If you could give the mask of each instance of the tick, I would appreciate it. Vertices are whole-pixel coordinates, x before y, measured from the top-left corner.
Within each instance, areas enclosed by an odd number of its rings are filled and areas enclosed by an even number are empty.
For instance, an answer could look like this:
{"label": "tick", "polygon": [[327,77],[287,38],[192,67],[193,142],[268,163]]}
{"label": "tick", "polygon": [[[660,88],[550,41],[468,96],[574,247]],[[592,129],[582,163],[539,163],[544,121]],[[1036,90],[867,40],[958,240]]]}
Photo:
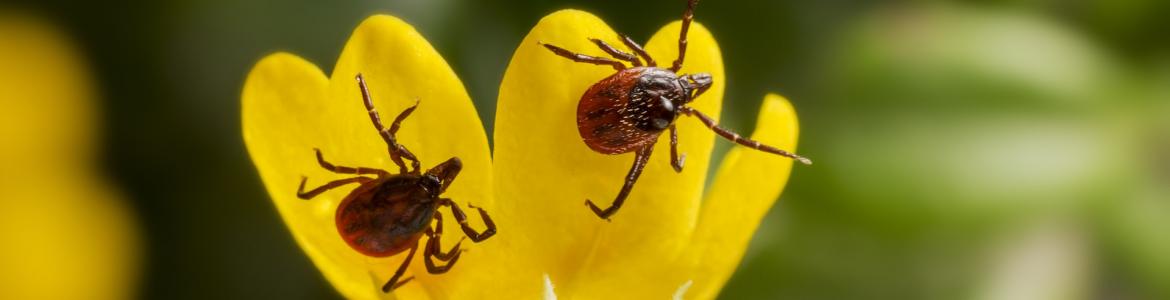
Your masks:
{"label": "tick", "polygon": [[[478,243],[496,234],[496,226],[485,210],[471,205],[467,206],[477,209],[487,228],[482,232],[477,232],[469,226],[466,215],[451,199],[440,197],[463,168],[459,157],[454,157],[424,172],[420,172],[420,162],[405,146],[398,143],[395,136],[401,124],[417,107],[418,103],[399,114],[389,128],[385,128],[374,106],[363,76],[359,73],[356,77],[369,116],[375,128],[387,145],[390,158],[400,169],[399,175],[377,168],[336,166],[326,161],[319,149],[315,149],[317,161],[321,167],[332,172],[358,176],[333,181],[307,192],[304,191],[306,178],[302,178],[297,194],[300,199],[309,200],[328,190],[355,183],[361,184],[349,193],[338,206],[335,216],[336,227],[344,241],[355,250],[369,257],[389,257],[405,251],[409,252],[392,277],[382,288],[383,292],[390,292],[414,278],[400,279],[418,249],[420,239],[425,235],[427,239],[423,255],[427,271],[432,274],[446,273],[458,260],[462,252],[460,248],[463,238],[445,253],[439,243],[443,230],[443,218],[438,209],[441,205],[449,208],[467,238]],[[404,159],[411,161],[411,170],[407,168]],[[434,261],[446,262],[441,266]]]}
{"label": "tick", "polygon": [[[670,130],[671,164],[676,172],[681,172],[686,154],[679,155],[677,148],[677,131],[674,123],[680,115],[695,117],[718,135],[736,143],[761,151],[795,159],[807,165],[812,163],[808,159],[789,152],[751,140],[720,126],[710,117],[686,105],[709,89],[713,83],[709,73],[679,74],[686,54],[688,30],[693,20],[693,12],[699,0],[690,0],[684,13],[678,43],[678,56],[668,69],[658,67],[654,59],[638,44],[626,35],[619,36],[622,42],[637,55],[625,52],[595,37],[589,40],[615,59],[578,54],[554,45],[540,43],[555,54],[577,62],[613,67],[618,72],[592,85],[579,100],[577,111],[577,126],[580,136],[589,148],[603,154],[612,155],[635,152],[634,162],[617,197],[608,208],[602,209],[586,198],[586,204],[598,217],[608,220],[622,205],[639,177],[651,154],[654,145],[665,130]],[[632,66],[627,67],[622,61],[627,62]]]}

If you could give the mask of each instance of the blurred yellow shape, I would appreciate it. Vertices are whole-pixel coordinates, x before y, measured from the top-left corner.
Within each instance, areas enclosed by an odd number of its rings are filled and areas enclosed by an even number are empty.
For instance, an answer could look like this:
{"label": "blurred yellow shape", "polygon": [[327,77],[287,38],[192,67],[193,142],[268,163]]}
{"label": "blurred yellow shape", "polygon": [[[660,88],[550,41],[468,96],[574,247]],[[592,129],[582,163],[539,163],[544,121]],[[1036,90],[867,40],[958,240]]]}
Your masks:
{"label": "blurred yellow shape", "polygon": [[[477,115],[461,83],[435,50],[410,26],[390,16],[373,16],[355,30],[330,79],[316,67],[290,54],[274,54],[260,61],[248,77],[242,96],[244,139],[268,190],[298,242],[337,289],[346,297],[367,299],[385,297],[379,290],[405,255],[384,259],[367,258],[347,246],[337,233],[332,215],[348,189],[334,190],[307,202],[294,197],[301,176],[308,176],[311,185],[339,178],[317,166],[312,148],[320,148],[332,163],[396,170],[365,113],[353,76],[363,73],[384,119],[421,100],[420,108],[404,122],[398,137],[429,167],[456,155],[464,161],[464,169],[445,195],[462,204],[473,203],[484,207],[498,223],[500,234],[480,244],[465,245],[465,257],[447,274],[431,275],[416,261],[406,274],[417,279],[394,292],[404,298],[471,299],[531,299],[543,295],[573,298],[713,298],[735,269],[755,229],[787,181],[792,161],[737,146],[726,158],[710,191],[703,188],[715,136],[697,120],[679,119],[680,149],[688,158],[683,173],[675,173],[668,164],[668,143],[662,141],[625,207],[609,223],[598,218],[583,205],[585,197],[607,204],[619,188],[634,155],[607,156],[590,151],[579,138],[575,122],[576,102],[588,87],[614,71],[606,67],[574,63],[540,48],[538,41],[589,54],[602,55],[586,38],[600,38],[618,46],[617,34],[598,18],[582,11],[564,10],[544,17],[518,47],[501,84],[496,119],[494,165]],[[725,80],[721,55],[712,35],[697,23],[689,34],[690,46],[683,72],[710,72],[715,80],[713,88],[692,105],[718,119]],[[785,149],[794,149],[798,130],[794,110],[784,98],[772,95],[765,98],[754,138]],[[665,27],[648,42],[647,50],[662,63],[672,61],[677,54],[678,21]],[[446,234],[443,243],[454,243],[459,235]],[[473,216],[472,226],[483,224]]]}
{"label": "blurred yellow shape", "polygon": [[0,246],[0,299],[125,299],[133,297],[138,273],[139,240],[133,219],[120,198],[97,173],[93,165],[97,127],[93,87],[84,63],[67,38],[42,20],[18,12],[0,12],[0,35],[5,38],[0,51],[0,138],[4,141],[0,151]]}

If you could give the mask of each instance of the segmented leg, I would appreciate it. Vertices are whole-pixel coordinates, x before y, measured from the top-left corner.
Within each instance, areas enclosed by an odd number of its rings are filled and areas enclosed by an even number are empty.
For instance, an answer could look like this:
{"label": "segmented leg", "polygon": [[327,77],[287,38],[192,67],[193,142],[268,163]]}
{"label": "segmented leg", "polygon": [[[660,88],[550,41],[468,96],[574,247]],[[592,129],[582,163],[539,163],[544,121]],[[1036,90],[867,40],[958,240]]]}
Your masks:
{"label": "segmented leg", "polygon": [[670,70],[677,73],[681,68],[685,57],[687,45],[687,35],[694,16],[694,10],[699,0],[689,0],[687,9],[684,12],[680,33],[678,47],[679,53]]}
{"label": "segmented leg", "polygon": [[460,224],[462,230],[468,238],[477,243],[487,239],[496,234],[496,225],[484,209],[470,205],[469,207],[477,209],[487,228],[482,232],[477,232],[469,226],[465,213],[450,199],[446,198],[440,198],[440,205],[447,206],[451,209],[455,218]]}
{"label": "segmented leg", "polygon": [[403,159],[404,158],[411,161],[414,174],[418,174],[420,166],[418,159],[403,145],[397,143],[395,135],[400,127],[400,123],[417,108],[418,102],[405,110],[396,117],[390,128],[385,128],[382,122],[379,114],[375,108],[369,91],[362,74],[357,74],[356,77],[363,99],[366,108],[373,124],[387,145],[391,158],[400,168],[400,173],[407,173],[408,171]]}
{"label": "segmented leg", "polygon": [[[448,253],[440,253],[439,247],[438,237],[431,237],[428,241],[428,246],[424,251],[424,263],[429,273],[434,274],[440,274],[445,273],[450,270],[450,268],[454,266],[458,260],[462,251],[459,251],[458,245]],[[441,261],[446,261],[446,265],[439,266],[436,264],[435,259],[439,259]],[[448,255],[447,259],[440,257],[440,255]]]}
{"label": "segmented leg", "polygon": [[389,292],[411,281],[415,277],[409,277],[399,282],[399,279],[404,273],[407,267],[411,261],[418,247],[417,243],[411,247],[409,252],[404,260],[400,265],[391,278],[382,288],[382,292]]}
{"label": "segmented leg", "polygon": [[618,49],[607,43],[599,39],[594,38],[589,39],[596,44],[600,48],[605,52],[618,59],[629,62],[635,67],[639,67],[643,65],[634,54],[628,53]]}
{"label": "segmented leg", "polygon": [[719,135],[738,144],[743,145],[758,150],[791,158],[800,162],[806,165],[811,165],[812,163],[810,159],[774,147],[763,144],[757,141],[745,138],[736,133],[717,125],[711,118],[692,108],[684,106],[680,109],[684,114],[696,117],[709,128]]}
{"label": "segmented leg", "polygon": [[681,172],[685,162],[686,154],[679,155],[678,150],[678,139],[676,126],[672,124],[669,129],[670,129],[671,162],[672,166],[676,172]]}
{"label": "segmented leg", "polygon": [[641,45],[636,42],[630,37],[625,35],[621,35],[620,37],[625,45],[639,55],[642,59],[646,61],[646,65],[650,67],[657,67],[656,62]]}
{"label": "segmented leg", "polygon": [[372,174],[381,177],[389,176],[390,175],[387,171],[379,169],[363,167],[353,167],[337,166],[324,160],[322,152],[318,149],[314,148],[317,160],[321,167],[332,172],[342,174],[348,174],[365,175]]}
{"label": "segmented leg", "polygon": [[616,70],[620,71],[625,69],[627,67],[620,62],[605,58],[575,53],[553,45],[541,43],[541,45],[558,55],[569,59],[578,62],[588,63],[598,65],[610,65]]}
{"label": "segmented leg", "polygon": [[433,231],[431,228],[427,228],[426,234],[429,238],[427,246],[432,253],[434,257],[441,261],[449,261],[461,248],[461,244],[465,237],[461,237],[459,241],[452,248],[446,252],[442,252],[441,242],[441,238],[443,230],[443,220],[442,216],[439,212],[435,212],[434,217],[436,224]]}
{"label": "segmented leg", "polygon": [[611,206],[603,210],[594,204],[591,200],[587,199],[586,204],[597,216],[608,221],[610,216],[614,214],[622,206],[640,175],[648,160],[653,149],[653,145],[647,145],[636,152],[635,160],[625,180],[625,182],[621,190]]}
{"label": "segmented leg", "polygon": [[314,189],[308,192],[304,192],[304,188],[307,180],[307,178],[303,176],[297,192],[297,197],[304,200],[309,200],[326,191],[345,185],[353,183],[363,183],[372,180],[372,178],[364,177],[358,177],[336,180]]}

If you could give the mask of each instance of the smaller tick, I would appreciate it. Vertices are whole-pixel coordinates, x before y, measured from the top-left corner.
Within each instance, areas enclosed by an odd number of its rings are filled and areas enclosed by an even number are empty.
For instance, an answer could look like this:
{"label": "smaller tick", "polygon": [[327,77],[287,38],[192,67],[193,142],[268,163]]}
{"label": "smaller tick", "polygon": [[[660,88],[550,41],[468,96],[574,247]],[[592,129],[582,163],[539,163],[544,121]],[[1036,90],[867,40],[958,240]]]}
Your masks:
{"label": "smaller tick", "polygon": [[[422,236],[428,236],[423,256],[427,271],[432,274],[446,273],[460,258],[462,238],[450,249],[444,252],[440,244],[440,238],[443,232],[443,219],[438,209],[441,205],[449,208],[467,238],[478,243],[496,234],[496,226],[484,209],[470,205],[469,207],[477,209],[487,228],[482,232],[477,232],[469,226],[465,213],[450,199],[440,197],[463,167],[459,157],[454,157],[424,172],[420,172],[420,162],[406,147],[398,143],[395,136],[401,124],[417,107],[418,103],[399,114],[389,128],[384,127],[371,99],[370,94],[362,75],[358,74],[356,78],[369,116],[375,128],[387,145],[390,158],[400,169],[397,175],[378,168],[336,166],[326,161],[321,151],[315,148],[317,162],[322,168],[336,173],[358,176],[333,181],[307,192],[304,189],[307,178],[302,178],[297,194],[300,199],[309,200],[328,190],[355,183],[361,184],[343,199],[336,210],[335,221],[338,231],[345,242],[356,251],[370,257],[389,257],[408,250],[408,254],[392,276],[382,288],[383,292],[389,292],[412,280],[413,276],[399,280],[415,254]],[[407,168],[404,159],[411,161],[411,170]],[[438,266],[436,260],[446,263]]]}
{"label": "smaller tick", "polygon": [[[591,86],[580,99],[577,110],[577,126],[579,134],[587,146],[595,152],[612,155],[635,152],[634,162],[625,179],[625,183],[616,198],[608,208],[602,209],[587,198],[585,204],[600,218],[607,220],[621,207],[648,161],[658,137],[666,130],[670,130],[671,164],[676,172],[682,172],[685,154],[679,155],[677,147],[677,131],[674,123],[680,115],[693,116],[718,135],[736,143],[761,151],[791,158],[805,164],[812,164],[809,159],[744,137],[720,126],[712,118],[686,105],[711,88],[712,78],[709,73],[678,74],[682,67],[687,49],[687,35],[698,0],[689,0],[683,17],[678,44],[678,56],[669,69],[659,68],[654,60],[643,47],[627,36],[621,35],[620,40],[636,54],[620,50],[599,39],[591,39],[601,50],[618,60],[575,53],[557,46],[541,43],[546,48],[555,54],[577,62],[614,67],[617,72]],[[633,67],[627,67],[622,61],[628,62]],[[645,66],[639,58],[645,60]]]}

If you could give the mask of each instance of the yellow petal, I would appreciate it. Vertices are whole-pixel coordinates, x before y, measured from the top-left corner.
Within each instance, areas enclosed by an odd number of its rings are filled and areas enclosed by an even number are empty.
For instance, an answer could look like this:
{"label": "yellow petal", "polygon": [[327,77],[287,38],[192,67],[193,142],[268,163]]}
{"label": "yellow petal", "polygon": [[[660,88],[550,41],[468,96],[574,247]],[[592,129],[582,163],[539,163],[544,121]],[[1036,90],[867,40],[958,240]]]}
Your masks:
{"label": "yellow petal", "polygon": [[[388,157],[386,146],[368,119],[354,76],[360,72],[364,75],[377,108],[384,122],[391,122],[396,115],[419,100],[419,108],[403,122],[397,138],[418,157],[426,169],[452,157],[460,157],[465,167],[445,195],[461,204],[472,203],[493,211],[491,171],[486,135],[466,91],[452,70],[427,41],[405,22],[389,16],[374,16],[364,21],[354,32],[344,49],[331,78],[326,78],[317,67],[290,54],[274,54],[260,61],[249,76],[242,95],[244,137],[250,153],[273,200],[297,241],[330,282],[346,297],[367,299],[385,297],[380,288],[402,261],[405,253],[388,258],[368,258],[347,246],[337,232],[334,215],[338,203],[353,187],[338,188],[306,202],[295,197],[301,176],[308,176],[308,188],[350,176],[330,173],[317,165],[312,149],[320,148],[327,160],[337,165],[375,167],[397,173],[398,169]],[[426,297],[429,293],[441,293],[465,271],[464,264],[478,260],[484,252],[465,244],[470,251],[461,258],[459,267],[444,275],[427,275],[418,255],[405,276],[415,276],[415,282],[403,286],[395,293],[408,298]],[[448,233],[444,239],[445,245],[453,245],[459,236]],[[458,232],[456,224],[447,213],[449,232]],[[472,216],[472,224],[481,224],[477,216]]]}
{"label": "yellow petal", "polygon": [[[694,284],[690,289],[686,298],[701,299],[714,298],[738,265],[760,221],[780,195],[789,177],[793,160],[744,147],[737,146],[727,154],[707,195],[692,242],[696,247],[689,250],[688,256],[697,267],[692,271]],[[764,100],[752,139],[787,150],[795,150],[799,129],[795,112],[791,104],[781,96],[770,94]]]}
{"label": "yellow petal", "polygon": [[[533,271],[523,267],[510,280],[529,283],[532,288],[521,295],[539,295],[543,272],[549,274],[559,296],[588,298],[658,296],[670,295],[683,281],[656,282],[662,266],[680,254],[694,225],[714,136],[696,120],[679,119],[680,152],[688,154],[685,170],[680,175],[670,168],[668,135],[662,135],[646,169],[623,208],[608,222],[598,218],[584,204],[586,197],[607,206],[617,194],[632,163],[633,154],[605,155],[591,151],[582,141],[576,128],[576,103],[589,86],[614,72],[610,67],[571,62],[541,47],[538,42],[556,45],[576,52],[598,56],[605,56],[588,38],[599,38],[615,45],[621,45],[617,34],[597,17],[581,11],[565,10],[548,15],[538,23],[518,47],[504,76],[497,105],[495,141],[495,172],[501,219],[508,220],[507,227],[524,233],[502,238],[515,249],[518,264],[535,266]],[[713,88],[693,103],[695,107],[717,118],[724,86],[723,66],[718,47],[708,30],[696,23],[689,32],[690,46],[683,72],[709,72],[715,79]],[[668,66],[675,58],[679,25],[677,21],[660,30],[646,46],[660,64]]]}

